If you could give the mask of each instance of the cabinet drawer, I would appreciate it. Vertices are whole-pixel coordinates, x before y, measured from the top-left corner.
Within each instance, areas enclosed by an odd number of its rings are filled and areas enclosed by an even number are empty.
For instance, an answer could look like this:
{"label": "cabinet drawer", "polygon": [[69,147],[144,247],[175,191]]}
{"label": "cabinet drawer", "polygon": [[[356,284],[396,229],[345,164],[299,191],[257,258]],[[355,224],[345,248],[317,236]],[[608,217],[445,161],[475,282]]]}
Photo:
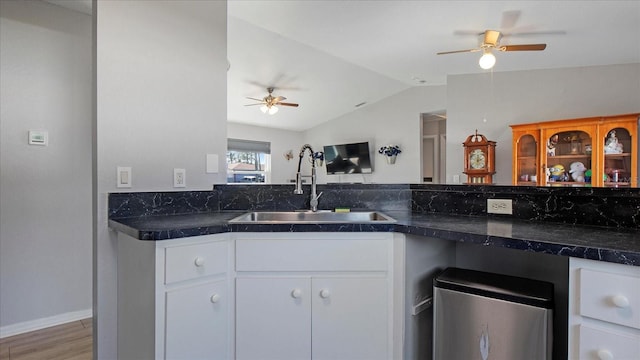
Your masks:
{"label": "cabinet drawer", "polygon": [[311,239],[238,239],[236,243],[236,271],[384,271],[388,270],[389,241],[385,239],[357,239],[353,240]]}
{"label": "cabinet drawer", "polygon": [[228,243],[225,241],[191,245],[171,247],[166,248],[165,275],[165,284],[226,272],[228,264]]}
{"label": "cabinet drawer", "polygon": [[635,277],[590,270],[582,268],[579,273],[580,275],[580,304],[579,311],[580,315],[638,329],[640,329],[640,277]]}
{"label": "cabinet drawer", "polygon": [[577,358],[583,360],[594,359],[592,360],[607,359],[638,359],[640,356],[640,336],[632,334],[620,332],[621,333],[603,329],[598,329],[583,325],[581,325],[578,330],[579,334],[579,353]]}

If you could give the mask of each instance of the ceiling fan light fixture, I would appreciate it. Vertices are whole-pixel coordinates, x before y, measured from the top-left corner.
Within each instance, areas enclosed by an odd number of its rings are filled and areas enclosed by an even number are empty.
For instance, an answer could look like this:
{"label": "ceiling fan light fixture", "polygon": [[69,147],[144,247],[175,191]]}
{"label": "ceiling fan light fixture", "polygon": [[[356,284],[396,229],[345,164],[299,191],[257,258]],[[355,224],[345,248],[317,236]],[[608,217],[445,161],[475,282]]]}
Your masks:
{"label": "ceiling fan light fixture", "polygon": [[479,66],[483,69],[487,70],[493,68],[496,62],[496,58],[495,57],[490,50],[484,50],[483,54],[479,60]]}
{"label": "ceiling fan light fixture", "polygon": [[272,94],[274,88],[268,88],[268,95],[261,99],[251,97],[247,97],[247,99],[252,100],[258,103],[244,105],[249,106],[259,105],[262,113],[272,115],[276,114],[279,110],[280,106],[294,107],[298,107],[300,105],[296,103],[286,102],[282,101],[287,99],[283,96],[279,96],[275,97]]}

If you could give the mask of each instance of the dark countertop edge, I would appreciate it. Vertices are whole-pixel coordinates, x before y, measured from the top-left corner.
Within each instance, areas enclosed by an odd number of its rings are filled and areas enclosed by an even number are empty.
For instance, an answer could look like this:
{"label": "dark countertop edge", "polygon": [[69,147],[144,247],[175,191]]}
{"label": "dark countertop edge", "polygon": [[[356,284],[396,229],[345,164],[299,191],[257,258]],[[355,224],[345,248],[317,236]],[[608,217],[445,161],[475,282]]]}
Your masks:
{"label": "dark countertop edge", "polygon": [[[596,235],[613,237],[621,236],[627,241],[637,240],[638,244],[630,249],[607,247],[606,240],[593,240],[593,244],[587,244],[588,240],[561,241],[536,239],[524,234],[517,234],[518,231],[535,229],[537,233],[545,231],[544,226],[556,232],[562,230],[560,238],[578,239],[585,234],[592,235],[594,231],[585,231],[585,227],[580,227],[557,224],[535,223],[507,220],[495,220],[490,218],[455,215],[411,214],[407,217],[388,211],[386,212],[399,221],[394,224],[229,224],[228,220],[240,213],[228,213],[224,212],[202,214],[198,216],[209,216],[208,220],[185,224],[168,224],[176,215],[150,217],[154,220],[148,223],[149,218],[123,219],[109,219],[109,228],[126,234],[139,240],[156,241],[213,234],[239,232],[394,232],[460,242],[507,248],[616,263],[635,266],[640,266],[640,231],[626,229],[594,228]],[[472,223],[471,230],[461,227],[439,223],[440,219],[453,220],[457,223]],[[493,234],[495,225],[508,228],[507,232],[511,232],[511,226],[515,227],[515,234]]]}

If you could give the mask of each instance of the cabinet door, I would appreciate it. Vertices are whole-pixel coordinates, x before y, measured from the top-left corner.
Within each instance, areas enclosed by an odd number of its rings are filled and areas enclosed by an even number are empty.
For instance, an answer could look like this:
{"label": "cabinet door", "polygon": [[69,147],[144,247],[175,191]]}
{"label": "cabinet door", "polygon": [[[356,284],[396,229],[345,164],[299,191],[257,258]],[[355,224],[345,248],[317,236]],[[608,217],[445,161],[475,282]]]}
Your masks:
{"label": "cabinet door", "polygon": [[229,341],[228,330],[229,326],[227,281],[222,280],[217,282],[212,282],[174,290],[166,292],[166,310],[165,359],[229,359]]}
{"label": "cabinet door", "polygon": [[609,187],[637,187],[637,151],[636,146],[637,120],[624,122],[613,122],[604,124],[599,127],[599,142],[602,147],[603,161],[601,168],[604,172],[604,186]]}
{"label": "cabinet door", "polygon": [[527,133],[515,138],[515,136],[521,135],[514,132],[514,162],[513,185],[523,185],[534,186],[537,182],[537,177],[539,173],[538,168],[538,161],[537,157],[538,153],[538,142],[535,135]]}
{"label": "cabinet door", "polygon": [[330,278],[312,278],[313,311],[312,332],[312,356],[314,360],[354,359],[386,359],[390,357],[388,350],[389,336],[388,292],[387,279],[382,277],[368,277]]}
{"label": "cabinet door", "polygon": [[293,278],[273,277],[258,277],[254,278],[237,278],[236,283],[236,360],[260,360],[282,360],[293,359],[298,360],[311,359],[311,318],[310,279],[306,277]]}
{"label": "cabinet door", "polygon": [[593,153],[594,146],[595,126],[591,125],[578,126],[580,127],[549,128],[542,131],[545,151],[543,166],[547,171],[541,184],[555,186],[581,186],[598,185],[601,181],[593,178],[592,173],[597,172],[597,168]]}

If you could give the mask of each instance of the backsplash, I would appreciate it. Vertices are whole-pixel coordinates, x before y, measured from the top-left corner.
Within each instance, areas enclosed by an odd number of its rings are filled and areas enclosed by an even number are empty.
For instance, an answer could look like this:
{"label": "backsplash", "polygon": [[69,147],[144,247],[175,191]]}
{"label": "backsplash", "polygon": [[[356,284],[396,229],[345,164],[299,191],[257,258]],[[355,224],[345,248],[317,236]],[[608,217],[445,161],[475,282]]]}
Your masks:
{"label": "backsplash", "polygon": [[[640,228],[640,189],[575,188],[489,186],[410,184],[328,184],[318,186],[318,193],[323,193],[319,200],[319,209],[334,209],[338,207],[347,207],[356,210],[372,209],[384,211],[409,210],[419,213],[440,213],[479,216],[509,217],[509,215],[486,215],[486,198],[513,199],[513,218],[525,220],[604,226],[620,228]],[[119,218],[221,211],[264,211],[309,209],[310,185],[303,186],[304,195],[293,195],[293,184],[275,185],[235,185],[215,185],[212,191],[159,192],[109,193],[109,218]]]}
{"label": "backsplash", "polygon": [[[410,185],[412,192],[412,212],[427,213],[439,213],[502,217],[506,216],[531,221],[540,221],[613,227],[640,228],[640,189],[624,189],[572,187],[529,187],[495,186],[439,185]],[[486,214],[486,199],[512,199],[513,215],[502,215]]]}
{"label": "backsplash", "polygon": [[110,219],[161,215],[172,215],[199,212],[204,212],[219,211],[219,197],[217,192],[213,191],[183,191],[181,192],[144,192],[122,193],[110,193],[108,203],[108,213]]}
{"label": "backsplash", "polygon": [[[347,207],[355,210],[360,209],[393,210],[407,210],[411,203],[411,190],[407,184],[330,184],[317,186],[317,192],[322,194],[319,200],[319,209],[332,210],[338,207]],[[221,210],[292,210],[309,209],[309,202],[311,189],[309,185],[303,185],[304,194],[300,195],[293,194],[294,184],[288,185],[215,185],[213,190],[218,192],[221,200]]]}
{"label": "backsplash", "polygon": [[[212,191],[160,192],[109,193],[109,218],[119,218],[218,211],[290,211],[304,209],[309,209],[310,185],[303,186],[304,194],[298,195],[293,193],[294,185],[249,185],[236,184],[232,185],[215,185]],[[338,207],[348,207],[352,209],[405,210],[411,208],[411,190],[408,185],[386,184],[337,184],[333,185],[318,185],[317,191],[323,193],[319,200],[319,210],[332,210]]]}

